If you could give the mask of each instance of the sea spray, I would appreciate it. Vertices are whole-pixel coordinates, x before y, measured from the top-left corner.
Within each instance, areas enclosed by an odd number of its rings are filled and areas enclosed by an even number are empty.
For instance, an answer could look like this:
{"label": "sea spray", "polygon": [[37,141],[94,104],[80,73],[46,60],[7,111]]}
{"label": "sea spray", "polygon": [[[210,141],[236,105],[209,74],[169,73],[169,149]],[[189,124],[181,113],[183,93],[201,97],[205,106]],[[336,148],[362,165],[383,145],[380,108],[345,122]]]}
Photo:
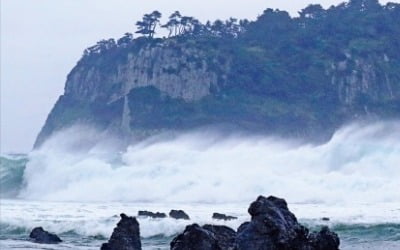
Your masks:
{"label": "sea spray", "polygon": [[25,155],[1,155],[0,158],[0,198],[11,198],[16,196],[22,187],[23,175],[25,168],[25,166],[28,160]]}
{"label": "sea spray", "polygon": [[51,138],[41,149],[31,153],[24,175],[25,187],[20,194],[20,198],[45,200],[82,201],[180,202],[221,203],[231,202],[246,203],[260,194],[272,194],[283,197],[292,202],[310,203],[389,202],[400,202],[400,165],[400,122],[387,122],[367,125],[353,124],[337,131],[330,141],[320,145],[305,144],[280,138],[230,134],[221,136],[218,130],[205,132],[198,131],[174,136],[156,137],[130,146],[122,152],[120,145],[115,146],[109,139],[107,143],[92,138],[99,138],[94,131],[87,132],[82,128],[72,128]]}

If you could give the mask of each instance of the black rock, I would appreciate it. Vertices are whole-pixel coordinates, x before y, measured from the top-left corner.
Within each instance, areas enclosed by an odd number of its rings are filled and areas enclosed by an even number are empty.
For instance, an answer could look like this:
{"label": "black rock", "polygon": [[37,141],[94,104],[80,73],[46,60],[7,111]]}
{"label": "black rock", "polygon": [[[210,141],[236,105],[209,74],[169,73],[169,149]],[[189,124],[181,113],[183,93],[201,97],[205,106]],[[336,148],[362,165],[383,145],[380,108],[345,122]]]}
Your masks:
{"label": "black rock", "polygon": [[181,219],[188,220],[191,218],[182,210],[172,210],[169,212],[169,216],[172,218],[177,219]]}
{"label": "black rock", "polygon": [[117,224],[117,227],[115,227],[111,236],[108,242],[109,243],[105,243],[101,246],[101,250],[141,250],[140,232],[139,228],[139,224],[135,217],[129,217],[123,213],[120,215],[121,219]]}
{"label": "black rock", "polygon": [[213,212],[212,219],[221,220],[227,221],[232,220],[236,220],[237,218],[237,217],[225,215],[226,214],[214,213]]}
{"label": "black rock", "polygon": [[196,224],[194,224],[186,227],[183,233],[174,238],[170,245],[172,250],[229,250],[234,249],[235,239],[236,234],[234,230],[228,227],[224,226],[220,226],[206,225],[202,227]]}
{"label": "black rock", "polygon": [[155,213],[148,211],[139,211],[138,214],[138,216],[140,216],[154,218],[165,218],[168,216],[164,213],[157,212]]}
{"label": "black rock", "polygon": [[196,224],[194,224],[186,227],[183,233],[175,237],[170,244],[172,250],[219,250],[219,246],[218,246],[216,237],[213,233],[203,228]]}
{"label": "black rock", "polygon": [[[337,235],[328,231],[321,232],[317,234],[311,234],[309,237],[308,229],[299,224],[294,214],[289,211],[286,201],[276,197],[271,196],[267,198],[260,195],[257,200],[250,205],[248,211],[251,216],[251,221],[241,225],[238,229],[236,240],[236,250],[272,250],[276,249],[305,250],[337,250],[339,246],[334,244],[336,243]],[[323,246],[319,240],[326,240],[330,242]],[[320,246],[329,248],[319,248]]]}
{"label": "black rock", "polygon": [[234,249],[236,236],[236,232],[232,229],[226,226],[214,225],[204,225],[203,228],[213,233],[214,233],[215,236],[217,240],[217,243],[221,250],[230,249]]}
{"label": "black rock", "polygon": [[46,231],[41,227],[37,227],[33,229],[30,234],[29,237],[32,238],[35,243],[50,244],[56,244],[62,242],[62,240],[55,234],[50,233]]}
{"label": "black rock", "polygon": [[330,218],[326,217],[322,217],[321,220],[324,221],[330,221]]}
{"label": "black rock", "polygon": [[314,232],[315,233],[311,233],[309,237],[311,246],[316,250],[328,250],[339,249],[340,241],[340,240],[337,234],[331,231],[330,231],[328,227],[324,226],[318,233]]}

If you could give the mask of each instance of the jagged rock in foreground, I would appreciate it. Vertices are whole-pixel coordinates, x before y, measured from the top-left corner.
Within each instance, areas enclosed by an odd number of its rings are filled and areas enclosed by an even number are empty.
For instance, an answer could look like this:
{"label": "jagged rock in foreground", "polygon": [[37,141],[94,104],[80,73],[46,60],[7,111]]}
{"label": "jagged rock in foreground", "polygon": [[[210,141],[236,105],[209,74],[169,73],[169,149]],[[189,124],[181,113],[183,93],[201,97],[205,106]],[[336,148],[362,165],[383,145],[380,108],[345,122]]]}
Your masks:
{"label": "jagged rock in foreground", "polygon": [[234,247],[236,232],[232,229],[228,227],[224,226],[204,225],[206,226],[201,227],[197,224],[193,224],[186,227],[183,233],[174,238],[170,245],[172,250],[223,250],[234,249]]}
{"label": "jagged rock in foreground", "polygon": [[310,234],[307,228],[299,224],[294,214],[289,211],[286,201],[282,199],[271,196],[267,198],[260,195],[250,206],[249,213],[251,216],[251,221],[242,224],[239,228],[237,233],[233,230],[225,226],[220,226],[206,225],[202,227],[196,224],[187,226],[184,232],[173,239],[171,246],[171,250],[338,250],[340,242],[336,233],[332,232],[326,227],[322,228],[320,232],[314,232]]}
{"label": "jagged rock in foreground", "polygon": [[289,211],[285,200],[271,196],[267,198],[260,195],[250,206],[248,211],[251,216],[251,221],[243,224],[239,227],[236,240],[236,250],[262,250],[277,249],[310,250],[335,250],[339,249],[339,238],[335,233],[331,232],[327,228],[323,228],[320,233],[313,233],[309,235],[308,229],[298,223],[294,214]]}
{"label": "jagged rock in foreground", "polygon": [[105,243],[101,246],[101,250],[141,250],[140,232],[139,228],[139,224],[135,217],[129,217],[123,213],[120,215],[122,219],[118,223],[111,236],[108,242],[109,243]]}
{"label": "jagged rock in foreground", "polygon": [[221,220],[227,221],[231,220],[235,220],[238,218],[236,217],[227,215],[219,213],[214,213],[213,212],[212,219]]}
{"label": "jagged rock in foreground", "polygon": [[169,213],[169,215],[171,218],[178,219],[190,220],[190,217],[182,210],[171,210]]}
{"label": "jagged rock in foreground", "polygon": [[41,227],[37,227],[33,229],[30,234],[29,237],[32,238],[35,243],[50,244],[56,244],[62,242],[62,240],[55,234],[50,233],[46,231]]}
{"label": "jagged rock in foreground", "polygon": [[168,216],[164,213],[158,212],[154,213],[150,211],[138,211],[138,216],[154,218],[165,218]]}

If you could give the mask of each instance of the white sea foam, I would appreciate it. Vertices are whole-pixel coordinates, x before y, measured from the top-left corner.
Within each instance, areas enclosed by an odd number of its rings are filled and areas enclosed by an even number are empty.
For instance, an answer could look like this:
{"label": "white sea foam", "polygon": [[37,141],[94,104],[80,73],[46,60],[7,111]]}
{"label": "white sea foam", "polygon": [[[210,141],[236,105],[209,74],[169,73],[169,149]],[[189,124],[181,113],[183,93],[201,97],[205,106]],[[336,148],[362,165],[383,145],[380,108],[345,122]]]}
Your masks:
{"label": "white sea foam", "polygon": [[[186,226],[193,223],[226,225],[234,229],[238,228],[241,223],[251,220],[247,212],[248,204],[201,204],[143,203],[119,202],[105,203],[101,202],[61,202],[14,200],[2,200],[1,212],[2,234],[12,233],[13,229],[20,228],[25,231],[19,233],[25,236],[35,227],[40,226],[51,232],[59,234],[67,234],[72,232],[84,237],[95,236],[99,235],[108,238],[119,219],[119,214],[123,212],[131,216],[135,216],[139,210],[149,210],[154,212],[158,211],[167,213],[171,209],[182,209],[188,213],[191,219],[189,221],[183,220],[176,220],[169,218],[161,219],[139,218],[141,236],[147,238],[160,235],[170,237],[182,232]],[[400,216],[399,203],[386,203],[384,204],[341,205],[307,204],[289,204],[289,209],[294,212],[301,222],[309,226],[326,224],[335,229],[335,225],[363,225],[367,227],[389,223],[400,224]],[[211,219],[212,212],[219,212],[238,217],[238,220],[224,222]],[[330,222],[321,221],[322,217],[330,217]]]}
{"label": "white sea foam", "polygon": [[367,125],[353,124],[339,130],[328,143],[320,145],[301,144],[293,141],[269,137],[249,136],[231,134],[223,136],[216,131],[186,133],[172,137],[152,138],[144,142],[132,145],[125,151],[119,154],[113,145],[113,141],[92,140],[99,137],[96,133],[86,128],[73,128],[58,134],[51,139],[39,150],[32,153],[24,175],[25,187],[19,196],[28,199],[74,201],[122,201],[145,202],[183,202],[219,203],[234,202],[247,204],[259,194],[282,196],[290,202],[335,204],[387,202],[400,202],[400,122],[387,122]]}

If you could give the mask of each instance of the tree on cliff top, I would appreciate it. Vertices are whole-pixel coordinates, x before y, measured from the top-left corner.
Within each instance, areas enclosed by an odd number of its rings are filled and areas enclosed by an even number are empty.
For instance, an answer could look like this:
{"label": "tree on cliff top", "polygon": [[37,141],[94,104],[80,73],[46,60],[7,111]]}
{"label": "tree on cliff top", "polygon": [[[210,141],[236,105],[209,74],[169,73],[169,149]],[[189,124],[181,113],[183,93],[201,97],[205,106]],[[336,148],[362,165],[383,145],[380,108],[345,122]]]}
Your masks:
{"label": "tree on cliff top", "polygon": [[153,12],[149,14],[145,14],[142,20],[143,21],[138,21],[136,24],[137,27],[138,25],[138,31],[135,32],[138,33],[139,33],[149,37],[149,38],[153,38],[157,25],[159,25],[162,14],[158,11],[153,11]]}

